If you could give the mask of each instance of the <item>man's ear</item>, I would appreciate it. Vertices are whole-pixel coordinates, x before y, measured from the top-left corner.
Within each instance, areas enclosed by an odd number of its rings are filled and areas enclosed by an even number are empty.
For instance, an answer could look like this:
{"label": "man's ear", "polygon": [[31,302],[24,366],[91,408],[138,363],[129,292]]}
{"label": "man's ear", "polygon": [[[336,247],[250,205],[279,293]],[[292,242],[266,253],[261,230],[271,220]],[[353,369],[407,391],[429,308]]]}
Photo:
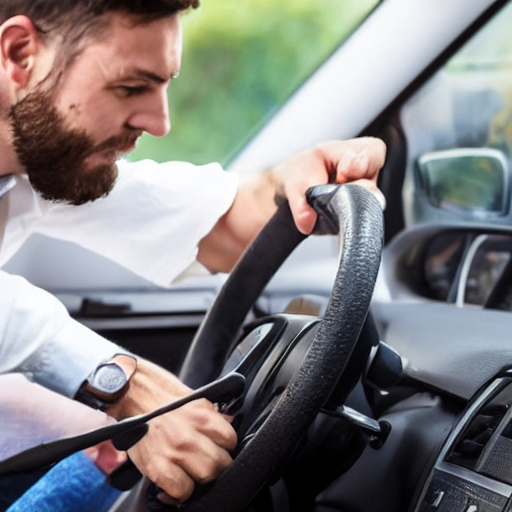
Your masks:
{"label": "man's ear", "polygon": [[41,41],[37,30],[33,23],[28,17],[21,15],[17,15],[6,20],[0,27],[0,62],[4,72],[11,79],[15,89],[22,89],[26,87],[29,82]]}

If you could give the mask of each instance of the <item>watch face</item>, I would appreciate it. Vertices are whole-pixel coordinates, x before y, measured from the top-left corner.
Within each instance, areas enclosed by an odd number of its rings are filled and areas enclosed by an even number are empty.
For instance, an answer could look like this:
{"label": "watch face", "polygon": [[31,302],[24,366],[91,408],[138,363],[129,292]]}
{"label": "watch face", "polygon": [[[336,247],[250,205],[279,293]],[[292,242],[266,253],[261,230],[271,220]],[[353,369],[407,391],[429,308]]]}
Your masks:
{"label": "watch face", "polygon": [[102,392],[109,394],[113,394],[119,392],[124,387],[127,382],[127,378],[123,370],[115,364],[107,364],[97,369],[91,383],[92,386]]}

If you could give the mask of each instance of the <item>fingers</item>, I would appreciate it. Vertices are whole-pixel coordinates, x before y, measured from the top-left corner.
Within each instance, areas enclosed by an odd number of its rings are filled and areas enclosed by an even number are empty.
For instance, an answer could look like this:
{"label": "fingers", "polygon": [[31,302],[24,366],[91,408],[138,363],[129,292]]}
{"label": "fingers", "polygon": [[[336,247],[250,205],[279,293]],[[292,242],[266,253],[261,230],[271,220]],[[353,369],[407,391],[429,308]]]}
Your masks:
{"label": "fingers", "polygon": [[386,146],[380,139],[367,137],[345,141],[328,143],[323,147],[336,171],[335,180],[336,183],[342,183],[351,182],[360,179],[370,179],[376,182],[379,172],[385,162],[386,150]]}
{"label": "fingers", "polygon": [[177,507],[180,507],[181,503],[180,501],[174,498],[173,498],[164,492],[158,492],[157,496],[157,499],[166,505]]}
{"label": "fingers", "polygon": [[127,457],[126,453],[116,450],[111,441],[106,441],[83,451],[95,464],[99,468],[107,475],[108,475],[115,469],[126,461]]}
{"label": "fingers", "polygon": [[165,462],[170,472],[160,470],[155,483],[171,496],[182,500],[187,498],[194,488],[194,482],[205,484],[213,480],[219,475],[231,464],[232,460],[228,452],[212,442],[207,437],[190,436],[177,440],[174,448],[166,453]]}
{"label": "fingers", "polygon": [[169,498],[173,501],[179,503],[186,501],[192,494],[195,488],[195,482],[185,471],[178,466],[170,468],[168,473],[163,473],[164,467],[161,471],[157,471],[157,477],[151,480],[161,489],[162,489]]}
{"label": "fingers", "polygon": [[384,144],[380,139],[367,137],[340,141],[331,141],[324,143],[291,158],[275,169],[278,179],[282,184],[298,229],[305,234],[309,234],[313,230],[317,216],[313,209],[306,203],[305,192],[309,187],[328,183],[345,183],[366,180],[362,185],[372,190],[381,204],[384,204],[384,197],[377,189],[376,185],[379,172],[385,162],[386,148]]}
{"label": "fingers", "polygon": [[313,230],[317,219],[317,215],[315,211],[307,202],[305,195],[295,195],[289,198],[289,205],[296,225],[299,231],[304,234],[310,234]]}
{"label": "fingers", "polygon": [[[229,451],[235,448],[237,440],[235,432],[226,418],[215,410],[214,405],[205,400],[200,400],[163,416],[150,421],[148,434],[129,451],[130,458],[140,470],[169,496],[180,501],[186,500],[193,492],[196,483],[204,484],[217,478],[232,462]],[[155,446],[159,447],[158,451],[153,450]]]}
{"label": "fingers", "polygon": [[189,414],[198,427],[199,430],[216,444],[228,450],[235,450],[237,443],[237,437],[235,432],[231,425],[233,417],[219,412],[217,404],[212,403],[206,399],[202,399],[188,405],[192,406],[182,412]]}

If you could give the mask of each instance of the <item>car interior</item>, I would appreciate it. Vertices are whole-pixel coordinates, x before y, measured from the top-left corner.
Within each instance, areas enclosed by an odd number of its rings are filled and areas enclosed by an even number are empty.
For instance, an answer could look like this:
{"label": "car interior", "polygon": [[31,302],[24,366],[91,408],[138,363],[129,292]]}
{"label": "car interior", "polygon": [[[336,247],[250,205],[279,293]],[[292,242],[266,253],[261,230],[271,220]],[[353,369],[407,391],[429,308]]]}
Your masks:
{"label": "car interior", "polygon": [[[240,438],[233,465],[219,480],[198,490],[182,510],[306,512],[504,512],[512,510],[512,42],[512,1],[458,1],[442,6],[425,1],[413,6],[405,0],[383,0],[314,74],[231,161],[228,172],[241,172],[249,163],[264,167],[284,154],[327,138],[345,138],[358,135],[382,137],[387,146],[387,160],[378,180],[387,202],[384,212],[372,196],[354,186],[328,186],[311,189],[309,199],[320,214],[316,234],[306,238],[297,232],[283,206],[231,274],[191,278],[163,291],[111,263],[70,244],[34,236],[4,270],[22,274],[56,294],[76,319],[117,343],[177,373],[190,387],[197,388],[236,371],[245,377],[245,392],[227,405]],[[140,496],[148,493],[142,480],[124,494],[112,511],[142,511]],[[58,267],[53,260],[57,251],[74,264]],[[177,510],[151,501],[151,510]],[[308,129],[293,130],[300,120],[309,122]]]}

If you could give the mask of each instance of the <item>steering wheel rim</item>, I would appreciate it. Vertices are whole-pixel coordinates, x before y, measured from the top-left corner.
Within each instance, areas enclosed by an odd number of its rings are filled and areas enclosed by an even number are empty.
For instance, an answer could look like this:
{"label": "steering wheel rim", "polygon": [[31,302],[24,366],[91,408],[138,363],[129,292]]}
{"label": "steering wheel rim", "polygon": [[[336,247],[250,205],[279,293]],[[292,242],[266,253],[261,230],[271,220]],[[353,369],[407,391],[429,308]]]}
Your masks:
{"label": "steering wheel rim", "polygon": [[[274,409],[249,443],[245,445],[228,469],[202,493],[193,497],[184,504],[184,509],[195,512],[217,510],[236,512],[248,505],[270,478],[275,468],[291,451],[318,413],[342,374],[352,353],[367,315],[380,263],[383,237],[382,209],[371,192],[357,185],[325,185],[308,190],[308,200],[319,214],[318,226],[323,226],[322,231],[340,231],[340,260],[338,270],[325,315],[304,361],[279,399]],[[181,371],[180,378],[193,389],[218,377],[233,342],[250,308],[273,275],[296,246],[307,237],[297,231],[287,204],[283,204],[238,263],[223,287],[195,337]]]}

